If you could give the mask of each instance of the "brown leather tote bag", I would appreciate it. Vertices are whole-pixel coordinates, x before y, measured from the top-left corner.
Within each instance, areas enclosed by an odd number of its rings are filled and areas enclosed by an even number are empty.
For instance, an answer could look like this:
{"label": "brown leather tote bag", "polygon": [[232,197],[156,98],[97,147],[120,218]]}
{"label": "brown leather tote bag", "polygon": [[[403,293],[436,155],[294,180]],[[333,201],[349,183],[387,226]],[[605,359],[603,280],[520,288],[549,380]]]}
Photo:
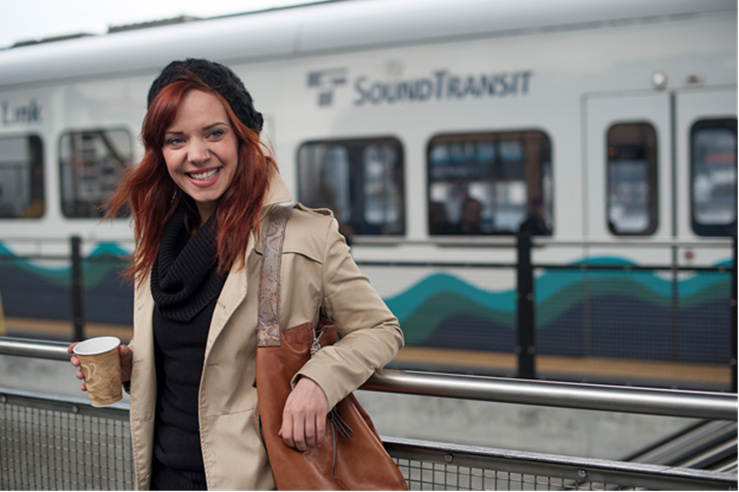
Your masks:
{"label": "brown leather tote bag", "polygon": [[291,391],[290,381],[315,351],[337,340],[337,324],[322,318],[317,328],[311,322],[280,331],[277,319],[277,300],[279,289],[280,259],[285,226],[293,204],[281,204],[273,209],[266,234],[260,284],[258,343],[256,366],[256,384],[258,395],[258,411],[254,419],[265,445],[278,490],[407,490],[406,482],[400,471],[386,451],[367,413],[352,394],[338,403],[327,415],[325,439],[321,447],[302,452],[287,446],[278,434],[282,421],[282,415],[286,400]]}

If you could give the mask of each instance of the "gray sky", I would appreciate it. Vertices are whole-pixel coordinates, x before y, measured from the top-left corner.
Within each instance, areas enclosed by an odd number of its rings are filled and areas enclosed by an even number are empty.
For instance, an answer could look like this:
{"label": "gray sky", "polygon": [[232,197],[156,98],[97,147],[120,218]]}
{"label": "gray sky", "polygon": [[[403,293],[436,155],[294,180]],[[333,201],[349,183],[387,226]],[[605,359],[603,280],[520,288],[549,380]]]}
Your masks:
{"label": "gray sky", "polygon": [[188,15],[199,17],[209,17],[308,2],[310,0],[111,0],[0,0],[0,48],[8,47],[19,41],[24,41],[77,33],[102,34],[106,33],[109,27]]}

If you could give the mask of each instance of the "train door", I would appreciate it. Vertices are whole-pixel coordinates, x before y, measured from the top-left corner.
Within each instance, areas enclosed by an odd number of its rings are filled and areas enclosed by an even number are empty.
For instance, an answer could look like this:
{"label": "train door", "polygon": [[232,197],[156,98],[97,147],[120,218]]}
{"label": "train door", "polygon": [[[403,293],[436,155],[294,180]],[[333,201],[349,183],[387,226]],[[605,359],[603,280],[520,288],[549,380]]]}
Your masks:
{"label": "train door", "polygon": [[[594,96],[584,99],[583,117],[585,194],[589,208],[584,213],[586,239],[592,240],[585,249],[585,256],[594,267],[584,276],[583,287],[587,315],[585,325],[589,347],[595,355],[601,347],[607,347],[611,355],[621,350],[636,358],[673,363],[704,364],[707,371],[705,383],[726,387],[730,384],[731,309],[731,272],[721,267],[732,264],[732,250],[729,236],[736,231],[737,205],[737,137],[736,116],[737,98],[734,90],[695,89],[639,95]],[[614,268],[609,271],[599,266],[605,263]],[[665,378],[671,370],[664,366]]]}
{"label": "train door", "polygon": [[[638,95],[588,96],[584,102],[583,134],[585,139],[583,164],[584,190],[586,207],[583,211],[584,239],[613,245],[631,240],[641,242],[670,238],[673,231],[671,168],[671,100],[667,93]],[[637,259],[635,249],[616,246],[612,248],[592,244],[584,249],[586,257],[619,257],[626,261],[647,262],[664,260],[664,254],[641,247]]]}
{"label": "train door", "polygon": [[[737,209],[737,94],[734,88],[725,90],[695,89],[672,93],[622,96],[592,96],[585,99],[583,135],[585,139],[583,169],[586,208],[583,212],[585,239],[621,242],[621,246],[610,251],[594,246],[586,249],[586,256],[609,256],[656,264],[677,260],[680,264],[709,266],[730,260],[719,239],[714,247],[707,246],[712,238],[726,238],[736,233]],[[679,248],[666,254],[664,248],[623,248],[628,239],[638,242],[677,239],[683,242]],[[704,246],[696,248],[686,244],[701,239]]]}
{"label": "train door", "polygon": [[[677,174],[676,183],[677,236],[683,238],[700,239],[706,247],[692,247],[687,245],[680,248],[678,259],[681,265],[713,266],[731,261],[731,250],[720,244],[736,233],[737,215],[737,93],[735,87],[727,90],[694,90],[678,94],[675,103],[677,144],[676,149]],[[717,243],[712,247],[708,247],[708,243]]]}

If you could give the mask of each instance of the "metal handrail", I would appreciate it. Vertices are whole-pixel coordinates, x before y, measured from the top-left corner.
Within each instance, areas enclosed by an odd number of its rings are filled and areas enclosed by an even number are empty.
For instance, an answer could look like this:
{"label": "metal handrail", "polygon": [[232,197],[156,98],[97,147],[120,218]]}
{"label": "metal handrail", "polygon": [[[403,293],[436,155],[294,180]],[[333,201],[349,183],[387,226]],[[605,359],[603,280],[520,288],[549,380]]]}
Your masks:
{"label": "metal handrail", "polygon": [[705,392],[608,385],[585,384],[508,378],[444,374],[408,371],[384,370],[378,372],[361,388],[368,390],[506,403],[524,404],[616,412],[722,420],[737,420],[737,394],[731,393]]}
{"label": "metal handrail", "polygon": [[[731,247],[733,239],[729,237],[725,238],[718,237],[705,239],[687,238],[648,239],[625,237],[603,239],[573,238],[542,236],[531,236],[533,245],[546,246],[631,247],[693,247],[720,248]],[[494,235],[466,236],[432,236],[421,239],[412,239],[401,237],[359,236],[352,239],[357,244],[371,246],[396,246],[400,245],[417,246],[426,246],[431,245],[472,247],[477,246],[498,247],[506,247],[515,246],[518,238],[515,234],[498,236]]]}
{"label": "metal handrail", "polygon": [[[362,388],[363,390],[508,403],[666,416],[737,421],[737,394],[727,393],[672,390],[605,385],[585,384],[507,378],[459,375],[424,372],[392,370],[380,370]],[[20,356],[58,360],[69,360],[66,343],[42,341],[9,337],[0,337],[0,355]]]}
{"label": "metal handrail", "polygon": [[69,360],[70,354],[66,351],[70,343],[50,341],[42,341],[31,339],[12,337],[0,337],[0,355],[18,356],[45,359],[54,360]]}
{"label": "metal handrail", "polygon": [[[731,247],[734,240],[730,237],[725,238],[719,237],[698,239],[689,237],[681,238],[649,239],[629,237],[620,237],[615,239],[581,238],[574,237],[570,238],[545,236],[531,236],[532,244],[539,246],[615,247],[643,247],[652,248],[659,247],[720,248]],[[431,245],[444,246],[457,246],[470,247],[479,246],[496,247],[515,247],[517,243],[517,235],[482,235],[480,236],[431,236],[427,238],[419,239],[391,236],[384,237],[378,236],[360,236],[353,238],[354,243],[369,246],[427,246]],[[36,244],[47,243],[55,244],[68,242],[70,237],[47,237],[41,238],[19,237],[4,238],[5,243],[32,243]],[[133,247],[134,238],[128,237],[81,237],[83,242],[109,243],[117,244],[128,243]]]}

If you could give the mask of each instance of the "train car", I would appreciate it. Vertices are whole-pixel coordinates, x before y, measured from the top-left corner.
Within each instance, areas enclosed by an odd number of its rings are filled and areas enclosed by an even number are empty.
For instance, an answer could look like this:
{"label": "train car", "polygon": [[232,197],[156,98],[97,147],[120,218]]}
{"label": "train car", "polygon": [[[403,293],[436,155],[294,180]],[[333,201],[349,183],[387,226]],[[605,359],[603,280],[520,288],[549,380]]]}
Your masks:
{"label": "train car", "polygon": [[[469,372],[511,374],[520,351],[536,352],[539,371],[563,376],[574,361],[600,375],[602,366],[626,368],[615,379],[628,382],[647,373],[657,378],[682,371],[688,379],[707,369],[709,383],[724,387],[730,375],[736,306],[731,274],[737,223],[737,5],[733,0],[495,0],[356,0],[330,2],[0,49],[0,293],[6,318],[29,328],[40,318],[70,320],[70,236],[81,239],[87,322],[127,326],[131,319],[131,285],[121,286],[117,264],[104,259],[132,250],[130,222],[125,218],[100,223],[100,209],[125,168],[136,163],[144,153],[138,139],[149,83],[170,60],[203,56],[229,65],[241,76],[265,117],[264,142],[273,149],[281,172],[295,198],[310,206],[332,208],[359,264],[402,323],[408,345],[398,360],[407,367],[456,367]],[[535,343],[524,348],[517,337],[517,247],[522,230],[533,236]],[[627,375],[635,360],[648,364]]]}

